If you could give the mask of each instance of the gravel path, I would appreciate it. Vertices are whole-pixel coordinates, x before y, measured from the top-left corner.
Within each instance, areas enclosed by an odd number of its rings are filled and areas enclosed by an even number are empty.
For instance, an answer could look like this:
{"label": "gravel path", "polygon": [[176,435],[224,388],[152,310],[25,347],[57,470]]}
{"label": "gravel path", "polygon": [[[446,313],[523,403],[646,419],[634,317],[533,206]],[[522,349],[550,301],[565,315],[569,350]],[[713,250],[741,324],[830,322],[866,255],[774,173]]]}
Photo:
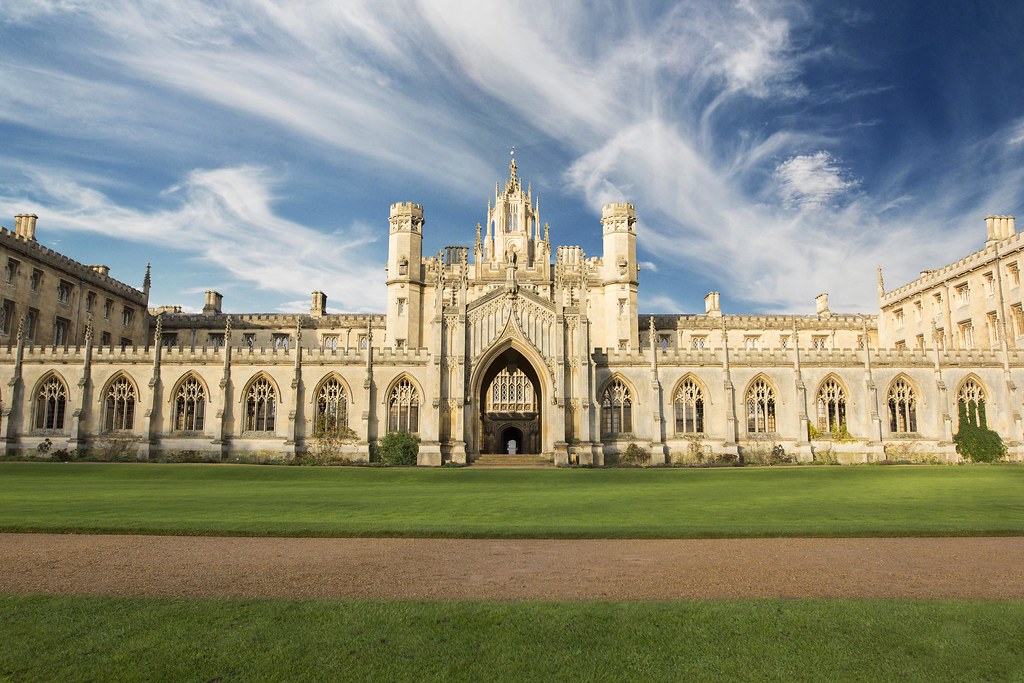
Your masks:
{"label": "gravel path", "polygon": [[1024,538],[917,538],[654,540],[532,540],[247,538],[99,535],[0,534],[0,593],[14,593],[305,598],[332,598],[538,600],[657,600],[782,597],[789,598],[919,598],[1024,599]]}

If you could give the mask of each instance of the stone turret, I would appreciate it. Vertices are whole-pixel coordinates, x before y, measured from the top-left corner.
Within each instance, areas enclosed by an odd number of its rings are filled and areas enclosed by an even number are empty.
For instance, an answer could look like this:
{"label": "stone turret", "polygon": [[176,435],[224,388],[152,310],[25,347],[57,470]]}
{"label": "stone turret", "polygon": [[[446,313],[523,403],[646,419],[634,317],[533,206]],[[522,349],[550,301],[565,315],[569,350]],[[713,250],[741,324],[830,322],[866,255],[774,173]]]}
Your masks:
{"label": "stone turret", "polygon": [[389,254],[387,268],[387,319],[386,338],[389,345],[418,348],[422,345],[421,316],[424,282],[422,268],[422,231],[425,223],[422,205],[409,202],[401,202],[391,205],[389,219]]}
{"label": "stone turret", "polygon": [[634,206],[623,201],[602,206],[603,257],[604,307],[605,327],[603,345],[618,349],[626,348],[635,350],[639,348],[639,336],[637,318],[637,298],[638,272],[636,252],[636,215]]}

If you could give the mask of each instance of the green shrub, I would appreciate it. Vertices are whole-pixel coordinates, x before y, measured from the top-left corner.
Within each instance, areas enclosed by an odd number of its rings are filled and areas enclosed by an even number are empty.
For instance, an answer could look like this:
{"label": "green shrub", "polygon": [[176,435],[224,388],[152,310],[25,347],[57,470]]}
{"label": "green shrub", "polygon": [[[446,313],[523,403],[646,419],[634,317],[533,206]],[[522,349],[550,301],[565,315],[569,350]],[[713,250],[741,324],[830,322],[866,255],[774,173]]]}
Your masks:
{"label": "green shrub", "polygon": [[988,428],[986,418],[984,402],[961,402],[959,404],[959,428],[954,438],[957,452],[962,456],[976,462],[992,462],[1002,459],[1005,455],[1007,449],[998,433]]}
{"label": "green shrub", "polygon": [[417,436],[404,432],[390,432],[378,441],[377,450],[381,462],[386,466],[416,466],[420,440]]}
{"label": "green shrub", "polygon": [[649,452],[635,443],[630,443],[626,450],[619,455],[619,464],[629,466],[646,466],[650,464],[651,457]]}

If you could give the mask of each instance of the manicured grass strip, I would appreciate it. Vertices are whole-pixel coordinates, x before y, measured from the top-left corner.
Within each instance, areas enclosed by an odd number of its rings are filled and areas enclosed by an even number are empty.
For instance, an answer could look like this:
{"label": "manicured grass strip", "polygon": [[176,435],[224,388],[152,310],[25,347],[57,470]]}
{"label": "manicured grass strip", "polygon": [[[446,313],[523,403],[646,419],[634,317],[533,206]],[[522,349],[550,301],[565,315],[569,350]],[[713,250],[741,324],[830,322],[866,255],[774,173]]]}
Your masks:
{"label": "manicured grass strip", "polygon": [[0,530],[205,535],[617,538],[812,536],[1014,535],[1024,534],[1024,466],[831,467],[685,470],[523,470],[322,468],[164,464],[50,464],[4,463],[0,465]]}
{"label": "manicured grass strip", "polygon": [[0,598],[0,679],[26,681],[161,680],[378,680],[401,681],[452,680],[518,680],[876,680],[925,681],[1020,680],[1024,675],[1024,603],[865,601],[778,601],[650,603],[599,603],[371,602],[190,600],[28,596]]}

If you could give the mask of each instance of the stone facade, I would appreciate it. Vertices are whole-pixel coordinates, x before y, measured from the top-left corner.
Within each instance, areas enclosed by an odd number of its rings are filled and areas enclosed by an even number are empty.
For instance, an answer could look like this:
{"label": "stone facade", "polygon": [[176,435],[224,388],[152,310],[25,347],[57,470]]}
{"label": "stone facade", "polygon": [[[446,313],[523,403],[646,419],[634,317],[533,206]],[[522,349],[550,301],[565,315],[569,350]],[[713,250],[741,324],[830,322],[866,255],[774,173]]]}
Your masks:
{"label": "stone facade", "polygon": [[[1010,217],[991,217],[983,250],[888,293],[879,278],[880,315],[832,313],[824,293],[809,315],[723,315],[717,292],[708,293],[703,314],[652,315],[637,313],[636,210],[626,202],[606,205],[602,212],[603,253],[589,258],[576,246],[553,246],[531,188],[523,186],[513,160],[505,185],[498,184],[471,246],[451,246],[432,257],[421,254],[426,212],[419,203],[394,203],[388,219],[387,306],[385,315],[329,314],[325,293],[313,291],[310,314],[224,314],[220,294],[208,291],[202,314],[182,313],[180,307],[166,307],[138,315],[149,328],[131,326],[123,344],[95,338],[107,323],[94,313],[66,343],[40,345],[39,335],[10,332],[0,358],[3,445],[6,453],[31,452],[44,440],[75,451],[118,438],[144,459],[163,452],[200,451],[215,457],[293,457],[309,449],[323,420],[350,426],[357,438],[344,447],[351,459],[368,459],[375,441],[391,430],[411,431],[421,437],[420,465],[470,461],[487,452],[541,454],[559,464],[611,464],[633,442],[662,463],[712,454],[752,458],[781,445],[790,456],[854,462],[919,454],[954,461],[959,400],[985,401],[989,425],[1004,437],[1013,458],[1021,459],[1024,334],[1018,264],[1022,244]],[[35,244],[21,216],[15,233],[0,232],[0,244],[26,267],[44,269],[44,281],[73,283],[71,307],[82,291],[120,295],[113,306],[144,306],[149,287],[137,291]],[[959,336],[965,322],[985,334]]]}

